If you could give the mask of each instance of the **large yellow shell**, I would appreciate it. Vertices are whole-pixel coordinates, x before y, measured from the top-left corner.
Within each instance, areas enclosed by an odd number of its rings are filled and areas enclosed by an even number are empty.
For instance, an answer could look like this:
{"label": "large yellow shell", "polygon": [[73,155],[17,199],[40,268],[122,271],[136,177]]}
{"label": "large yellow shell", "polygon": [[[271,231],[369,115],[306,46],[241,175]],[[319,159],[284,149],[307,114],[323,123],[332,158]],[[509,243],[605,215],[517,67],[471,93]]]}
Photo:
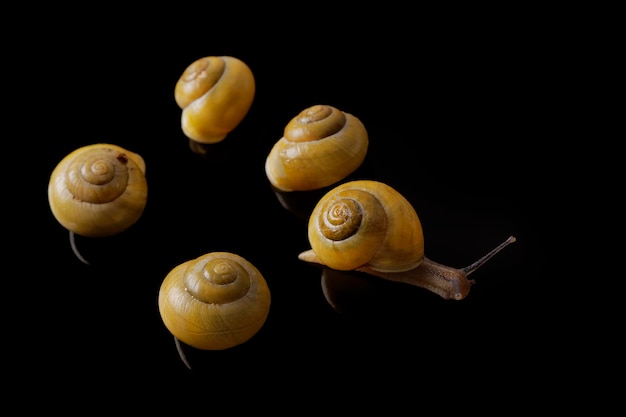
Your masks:
{"label": "large yellow shell", "polygon": [[131,226],[142,216],[147,200],[147,183],[145,175],[146,165],[141,156],[114,144],[100,143],[78,148],[63,158],[52,172],[48,187],[48,198],[50,207],[55,218],[67,229],[79,235],[90,237],[104,237],[119,233]]}
{"label": "large yellow shell", "polygon": [[175,101],[182,110],[181,125],[184,134],[190,139],[200,143],[214,143],[222,141],[228,134],[238,126],[250,109],[255,95],[255,79],[249,66],[238,58],[227,56],[208,56],[196,60],[187,67],[175,85]]}
{"label": "large yellow shell", "polygon": [[165,325],[172,334],[181,341],[196,348],[206,350],[222,350],[244,343],[254,336],[264,324],[269,313],[271,298],[267,282],[257,268],[241,256],[228,252],[211,252],[177,266],[168,273],[159,290],[158,305],[161,317]]}
{"label": "large yellow shell", "polygon": [[322,188],[333,184],[343,179],[356,170],[364,161],[368,147],[368,134],[362,122],[356,117],[328,105],[315,105],[302,111],[286,125],[283,137],[275,143],[266,159],[265,169],[267,177],[274,187],[282,191],[304,191]]}
{"label": "large yellow shell", "polygon": [[421,264],[424,258],[424,241],[421,223],[416,212],[412,206],[401,194],[391,187],[381,182],[368,180],[356,180],[339,185],[324,195],[315,206],[308,223],[308,234],[311,250],[300,254],[300,259],[319,263],[338,270],[353,270],[366,266],[374,270],[384,272],[397,272],[410,270]]}

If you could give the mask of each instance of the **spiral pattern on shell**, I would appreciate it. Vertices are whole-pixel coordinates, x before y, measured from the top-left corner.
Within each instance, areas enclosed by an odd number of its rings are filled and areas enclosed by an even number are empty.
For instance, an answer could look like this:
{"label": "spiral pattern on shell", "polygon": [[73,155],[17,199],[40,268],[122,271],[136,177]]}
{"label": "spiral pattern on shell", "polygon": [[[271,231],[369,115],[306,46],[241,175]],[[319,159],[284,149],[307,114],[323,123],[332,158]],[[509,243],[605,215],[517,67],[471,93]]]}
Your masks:
{"label": "spiral pattern on shell", "polygon": [[222,141],[227,135],[239,125],[250,109],[255,95],[255,81],[252,71],[244,62],[237,58],[228,56],[208,56],[196,60],[187,67],[175,85],[174,94],[177,105],[182,109],[181,126],[184,133],[190,139],[200,143],[214,143]]}
{"label": "spiral pattern on shell", "polygon": [[62,159],[52,172],[48,187],[48,196],[50,207],[56,219],[67,229],[83,236],[92,237],[102,237],[114,235],[130,227],[142,216],[147,200],[147,181],[145,175],[145,163],[142,157],[117,145],[102,143],[85,146],[75,150]]}
{"label": "spiral pattern on shell", "polygon": [[265,166],[266,176],[274,187],[282,191],[304,191],[322,188],[333,184],[345,178],[359,167],[365,159],[369,143],[366,129],[358,118],[329,105],[314,105],[302,111],[287,124],[284,130],[283,137],[274,144],[266,160]]}
{"label": "spiral pattern on shell", "polygon": [[159,310],[164,324],[175,337],[193,347],[206,350],[221,350],[244,343],[256,334],[264,324],[269,313],[271,297],[267,282],[257,268],[241,256],[228,252],[211,252],[177,266],[168,273],[159,290],[158,301]]}
{"label": "spiral pattern on shell", "polygon": [[365,266],[384,272],[396,272],[410,270],[419,265],[424,259],[424,250],[423,233],[420,221],[412,205],[399,193],[391,187],[378,181],[356,180],[339,185],[324,195],[315,206],[308,223],[308,236],[312,250],[322,264],[338,270],[353,270]]}

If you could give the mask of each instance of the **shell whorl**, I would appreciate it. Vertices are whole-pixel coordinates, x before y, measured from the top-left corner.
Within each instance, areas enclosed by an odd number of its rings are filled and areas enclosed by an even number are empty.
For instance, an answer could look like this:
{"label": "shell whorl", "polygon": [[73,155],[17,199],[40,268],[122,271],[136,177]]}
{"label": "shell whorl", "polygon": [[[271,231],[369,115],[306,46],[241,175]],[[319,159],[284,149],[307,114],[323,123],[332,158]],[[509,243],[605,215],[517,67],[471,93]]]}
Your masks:
{"label": "shell whorl", "polygon": [[410,270],[419,265],[424,259],[424,247],[422,227],[416,212],[408,201],[391,187],[381,182],[366,180],[356,180],[339,185],[322,197],[315,207],[310,217],[308,227],[308,237],[313,251],[322,264],[338,270],[352,270],[365,266],[378,271],[395,272]]}
{"label": "shell whorl", "polygon": [[292,142],[302,142],[319,140],[335,134],[345,127],[347,120],[347,114],[331,106],[325,105],[315,105],[302,111],[287,124],[284,130],[284,138]]}
{"label": "shell whorl", "polygon": [[287,124],[281,138],[273,146],[266,160],[265,169],[267,177],[274,187],[283,191],[304,191],[322,188],[333,184],[343,179],[356,170],[364,161],[368,147],[368,134],[363,124],[357,117],[328,105],[314,105],[302,111]]}
{"label": "shell whorl", "polygon": [[172,334],[180,340],[198,349],[219,350],[236,346],[248,340],[258,332],[263,325],[269,313],[271,298],[267,283],[257,268],[241,256],[227,252],[212,252],[186,262],[172,269],[161,284],[158,300],[160,314],[165,325]]}
{"label": "shell whorl", "polygon": [[117,145],[102,143],[85,146],[75,150],[62,159],[52,172],[48,188],[48,196],[51,210],[59,222],[67,229],[81,235],[91,237],[103,237],[119,233],[134,224],[141,217],[147,201],[147,182],[145,176],[145,163],[142,157]]}

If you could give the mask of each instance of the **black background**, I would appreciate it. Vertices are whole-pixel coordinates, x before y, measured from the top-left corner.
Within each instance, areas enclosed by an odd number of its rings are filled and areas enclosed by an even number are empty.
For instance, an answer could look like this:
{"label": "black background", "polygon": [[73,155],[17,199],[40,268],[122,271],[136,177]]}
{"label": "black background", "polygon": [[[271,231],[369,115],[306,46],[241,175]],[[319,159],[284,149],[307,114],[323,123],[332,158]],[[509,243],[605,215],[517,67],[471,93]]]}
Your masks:
{"label": "black background", "polygon": [[[267,404],[275,404],[286,390],[310,402],[325,395],[356,401],[399,402],[425,392],[519,396],[503,387],[527,377],[535,382],[521,394],[528,399],[542,398],[561,360],[550,340],[561,331],[559,315],[548,312],[553,276],[547,273],[549,241],[557,232],[539,221],[550,216],[552,206],[537,198],[559,180],[545,180],[551,153],[537,151],[549,136],[559,82],[557,39],[546,37],[542,15],[523,16],[505,10],[494,20],[481,11],[420,9],[360,17],[347,10],[330,19],[321,14],[304,20],[302,12],[251,27],[230,13],[216,23],[173,24],[147,16],[120,14],[99,25],[93,17],[50,26],[24,48],[10,47],[17,55],[9,88],[22,92],[12,123],[22,131],[21,147],[34,155],[35,174],[15,179],[29,188],[28,228],[10,246],[23,256],[18,299],[37,315],[11,309],[17,319],[8,323],[22,379],[15,385],[30,390],[59,384],[67,393],[108,381],[92,398],[138,398],[141,386],[154,400],[169,401],[164,393],[190,381],[218,397],[233,389],[267,391]],[[370,146],[365,163],[349,179],[366,178],[384,181],[405,195],[418,211],[424,229],[427,257],[458,268],[469,264],[511,235],[519,239],[473,275],[477,283],[464,301],[447,301],[422,289],[350,273],[333,273],[297,260],[298,253],[307,249],[306,218],[319,192],[276,195],[264,174],[264,160],[288,121],[306,107],[326,103],[359,117],[369,131]],[[206,352],[185,348],[193,370],[186,369],[157,311],[159,283],[175,265],[211,251],[230,251],[246,257],[264,274],[272,292],[272,307],[266,324],[251,341],[226,351]],[[78,147],[97,142],[115,143],[145,157],[150,194],[144,215],[132,228],[117,236],[103,239],[78,238],[79,249],[92,265],[82,265],[70,250],[68,232],[57,223],[48,207],[46,191],[50,173],[64,156]],[[232,55],[248,63],[255,76],[257,91],[249,114],[223,142],[206,147],[204,155],[194,152],[180,128],[180,112],[173,98],[174,85],[190,62],[207,55]],[[358,399],[347,393],[348,387],[358,388]],[[60,396],[57,403],[67,404],[69,396]]]}

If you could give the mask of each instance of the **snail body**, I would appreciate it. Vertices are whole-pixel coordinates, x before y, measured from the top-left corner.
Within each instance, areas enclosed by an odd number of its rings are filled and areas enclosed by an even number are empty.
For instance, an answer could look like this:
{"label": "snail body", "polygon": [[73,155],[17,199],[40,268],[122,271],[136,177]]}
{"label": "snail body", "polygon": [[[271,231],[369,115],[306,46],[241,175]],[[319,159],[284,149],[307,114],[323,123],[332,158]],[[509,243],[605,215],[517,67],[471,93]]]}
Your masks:
{"label": "snail body", "polygon": [[51,175],[48,187],[48,198],[51,211],[58,222],[71,232],[88,237],[106,237],[122,232],[135,223],[142,216],[147,200],[147,181],[145,176],[146,166],[142,157],[117,145],[104,143],[99,143],[78,148],[67,155],[57,164]]}
{"label": "snail body", "polygon": [[174,93],[176,103],[182,109],[181,126],[184,133],[188,138],[194,141],[207,144],[220,142],[233,130],[237,127],[249,111],[255,95],[255,80],[252,72],[248,65],[238,58],[227,56],[208,56],[196,60],[187,67],[176,83]]}
{"label": "snail body", "polygon": [[479,260],[468,267],[457,269],[437,263],[425,257],[423,231],[418,215],[412,206],[399,192],[382,182],[367,180],[357,180],[342,184],[332,189],[321,198],[311,213],[308,224],[308,237],[312,248],[299,254],[300,260],[324,265],[332,269],[348,271],[353,270],[371,274],[388,280],[402,282],[422,287],[446,299],[460,300],[466,297],[474,281],[466,278],[508,244],[516,240],[512,236]]}
{"label": "snail body", "polygon": [[271,297],[267,283],[260,271],[252,264],[241,256],[228,252],[211,252],[178,265],[168,273],[161,285],[158,297],[159,312],[166,327],[177,339],[195,348],[206,350],[223,350],[243,343],[251,338],[261,329],[269,313]]}
{"label": "snail body", "polygon": [[315,105],[303,110],[286,125],[282,136],[273,146],[266,160],[265,167],[266,175],[272,185],[280,191],[305,191],[319,189],[333,184],[343,179],[356,170],[364,161],[368,147],[368,133],[362,122],[355,116],[328,105]]}

